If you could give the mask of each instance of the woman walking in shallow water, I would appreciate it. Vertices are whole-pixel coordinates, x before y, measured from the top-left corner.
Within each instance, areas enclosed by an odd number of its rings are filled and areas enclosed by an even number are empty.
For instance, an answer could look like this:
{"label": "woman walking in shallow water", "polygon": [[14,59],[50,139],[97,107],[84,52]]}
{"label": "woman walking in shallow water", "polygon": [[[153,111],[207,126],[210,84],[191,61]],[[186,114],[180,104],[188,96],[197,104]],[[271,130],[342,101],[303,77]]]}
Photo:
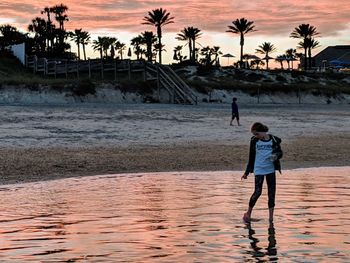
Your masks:
{"label": "woman walking in shallow water", "polygon": [[280,145],[281,139],[273,135],[267,133],[268,131],[268,127],[261,123],[257,122],[252,125],[251,130],[253,136],[250,142],[249,159],[246,170],[241,179],[246,179],[250,173],[254,173],[255,177],[255,189],[250,199],[248,209],[243,218],[244,222],[250,223],[252,211],[256,203],[262,192],[263,183],[265,177],[267,182],[268,190],[269,221],[273,223],[273,217],[275,204],[276,182],[276,176],[275,171],[278,170],[281,174],[281,169],[280,160],[283,154]]}

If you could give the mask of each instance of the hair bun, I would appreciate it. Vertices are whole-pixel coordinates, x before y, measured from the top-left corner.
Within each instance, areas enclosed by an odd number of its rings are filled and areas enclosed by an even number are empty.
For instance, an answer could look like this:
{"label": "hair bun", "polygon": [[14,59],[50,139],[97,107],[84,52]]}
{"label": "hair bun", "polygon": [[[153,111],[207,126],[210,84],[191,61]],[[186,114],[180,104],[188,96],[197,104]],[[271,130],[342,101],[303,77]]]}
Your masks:
{"label": "hair bun", "polygon": [[268,132],[269,128],[265,125],[259,122],[254,123],[251,127],[251,131],[262,132]]}

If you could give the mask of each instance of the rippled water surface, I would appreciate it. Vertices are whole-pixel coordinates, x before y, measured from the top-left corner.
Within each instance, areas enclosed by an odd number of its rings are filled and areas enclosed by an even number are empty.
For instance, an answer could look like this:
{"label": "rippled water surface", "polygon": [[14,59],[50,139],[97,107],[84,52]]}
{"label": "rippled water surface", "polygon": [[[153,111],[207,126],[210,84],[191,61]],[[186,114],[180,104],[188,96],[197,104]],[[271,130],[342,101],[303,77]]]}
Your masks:
{"label": "rippled water surface", "polygon": [[253,176],[241,183],[239,172],[204,172],[141,174],[87,177],[0,187],[0,262],[7,262],[266,262],[350,262],[350,167],[292,170],[278,176],[275,224],[269,226],[266,194],[265,190],[257,204],[251,225],[244,225],[241,218],[253,189]]}

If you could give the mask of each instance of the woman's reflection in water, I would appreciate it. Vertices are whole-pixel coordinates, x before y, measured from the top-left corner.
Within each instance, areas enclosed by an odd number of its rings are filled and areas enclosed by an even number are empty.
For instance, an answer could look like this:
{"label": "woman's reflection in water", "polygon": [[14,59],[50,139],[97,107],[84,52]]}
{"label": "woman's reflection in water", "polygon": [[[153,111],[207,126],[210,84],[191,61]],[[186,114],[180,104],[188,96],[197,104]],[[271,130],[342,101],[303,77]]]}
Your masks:
{"label": "woman's reflection in water", "polygon": [[261,247],[259,247],[258,243],[260,242],[259,239],[254,236],[255,235],[255,231],[252,227],[250,222],[249,224],[247,224],[248,233],[248,237],[251,241],[250,243],[253,250],[249,252],[252,256],[260,260],[261,260],[261,258],[265,256],[269,256],[269,261],[273,261],[274,262],[278,261],[277,252],[276,244],[277,244],[275,236],[275,230],[273,222],[269,224],[268,233],[268,245],[266,249],[266,252],[262,251],[264,249]]}

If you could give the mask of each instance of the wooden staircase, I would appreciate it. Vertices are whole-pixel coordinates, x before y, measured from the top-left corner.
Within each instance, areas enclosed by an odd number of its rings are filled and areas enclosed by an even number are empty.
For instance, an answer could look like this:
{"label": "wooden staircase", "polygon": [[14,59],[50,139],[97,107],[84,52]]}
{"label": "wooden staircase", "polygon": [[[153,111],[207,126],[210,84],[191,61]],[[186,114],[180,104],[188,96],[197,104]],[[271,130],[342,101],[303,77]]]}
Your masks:
{"label": "wooden staircase", "polygon": [[176,74],[172,68],[166,65],[157,64],[159,63],[154,64],[147,62],[146,65],[146,80],[156,80],[157,82],[158,90],[164,88],[169,94],[169,99],[171,103],[182,104],[188,104],[197,105],[198,101],[197,97],[191,88]]}

